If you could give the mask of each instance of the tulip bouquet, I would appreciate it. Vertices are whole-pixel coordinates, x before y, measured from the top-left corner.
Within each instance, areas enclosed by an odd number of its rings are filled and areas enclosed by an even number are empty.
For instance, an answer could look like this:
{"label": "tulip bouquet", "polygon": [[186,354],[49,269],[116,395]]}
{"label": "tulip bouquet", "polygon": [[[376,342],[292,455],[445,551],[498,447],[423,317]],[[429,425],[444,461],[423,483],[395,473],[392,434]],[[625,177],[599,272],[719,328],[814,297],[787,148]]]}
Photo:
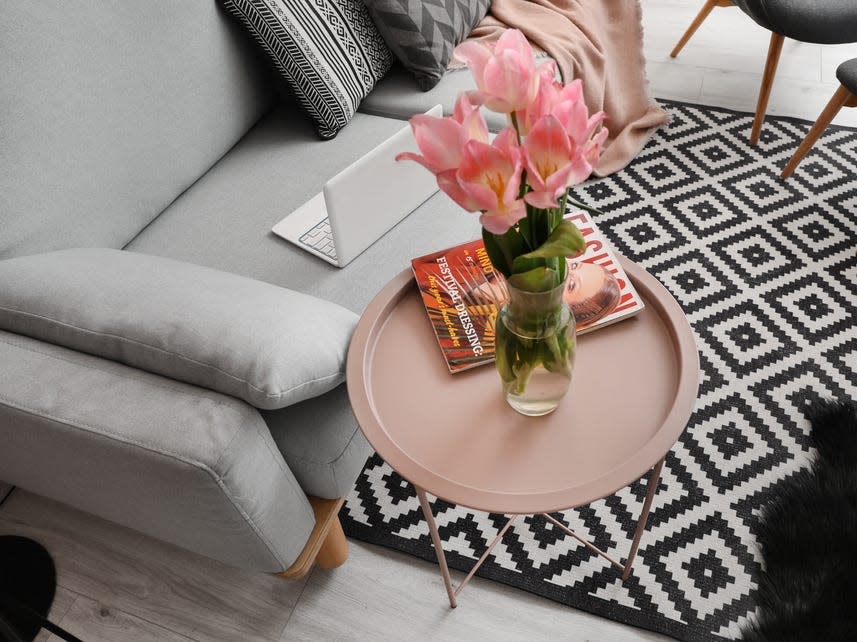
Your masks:
{"label": "tulip bouquet", "polygon": [[[567,276],[566,257],[578,255],[585,245],[574,223],[564,219],[569,187],[585,180],[593,169],[608,133],[602,125],[605,115],[602,111],[590,116],[582,94],[582,83],[579,79],[564,85],[556,81],[556,65],[552,59],[536,67],[533,51],[520,30],[506,30],[493,47],[481,42],[466,42],[458,46],[453,55],[468,66],[474,77],[477,89],[459,94],[452,117],[438,118],[420,114],[409,120],[421,154],[403,153],[396,158],[416,161],[436,175],[438,187],[466,211],[479,212],[485,248],[495,269],[503,275],[510,288],[532,293],[544,293],[561,288]],[[501,329],[497,323],[497,366],[503,380],[516,392],[523,393],[532,372],[540,364],[550,371],[565,367],[572,346],[527,339],[526,328],[522,339],[501,345]],[[480,106],[507,115],[509,125],[491,141]],[[545,312],[522,315],[527,326],[543,325]]]}

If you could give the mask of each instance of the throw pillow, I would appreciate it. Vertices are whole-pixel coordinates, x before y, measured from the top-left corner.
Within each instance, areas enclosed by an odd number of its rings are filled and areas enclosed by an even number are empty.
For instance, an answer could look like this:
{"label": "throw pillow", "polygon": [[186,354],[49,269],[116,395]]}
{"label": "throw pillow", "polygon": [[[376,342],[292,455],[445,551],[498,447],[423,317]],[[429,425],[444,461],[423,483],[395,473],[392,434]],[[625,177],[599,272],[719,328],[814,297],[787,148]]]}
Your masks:
{"label": "throw pillow", "polygon": [[0,329],[92,354],[237,397],[260,409],[278,409],[321,394],[343,382],[346,353],[358,317],[352,312],[327,301],[245,277],[159,257],[111,249],[95,248],[66,250],[0,261]]}
{"label": "throw pillow", "polygon": [[428,91],[440,81],[451,59],[454,47],[465,39],[487,12],[492,0],[364,0],[377,26],[390,48],[401,62],[415,77],[422,91]]}
{"label": "throw pillow", "polygon": [[321,138],[332,138],[350,121],[361,101],[390,68],[394,58],[374,24],[361,0],[220,0],[225,9],[242,24],[244,28],[263,50],[302,106],[309,113]]}

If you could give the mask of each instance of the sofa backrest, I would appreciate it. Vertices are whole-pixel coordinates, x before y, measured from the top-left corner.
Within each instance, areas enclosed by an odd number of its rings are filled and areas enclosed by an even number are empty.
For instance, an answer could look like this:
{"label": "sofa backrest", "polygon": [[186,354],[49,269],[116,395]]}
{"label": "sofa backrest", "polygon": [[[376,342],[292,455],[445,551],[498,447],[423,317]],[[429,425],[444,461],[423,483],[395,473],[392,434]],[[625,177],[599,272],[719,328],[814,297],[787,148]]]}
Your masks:
{"label": "sofa backrest", "polygon": [[251,44],[213,0],[1,0],[0,5],[0,259],[54,249],[79,246],[122,247],[210,167],[257,121],[273,102],[267,75]]}

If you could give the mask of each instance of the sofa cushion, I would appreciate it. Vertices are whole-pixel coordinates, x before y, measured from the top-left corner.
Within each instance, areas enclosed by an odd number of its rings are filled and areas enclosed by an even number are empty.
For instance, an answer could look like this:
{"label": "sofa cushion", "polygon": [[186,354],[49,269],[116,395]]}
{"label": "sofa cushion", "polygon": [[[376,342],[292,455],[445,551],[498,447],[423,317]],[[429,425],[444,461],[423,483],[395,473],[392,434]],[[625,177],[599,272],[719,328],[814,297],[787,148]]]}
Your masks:
{"label": "sofa cushion", "polygon": [[337,305],[253,279],[169,259],[118,250],[93,248],[67,250],[0,261],[0,328],[120,362],[237,397],[259,408],[280,408],[326,392],[344,381],[345,353],[357,319],[353,313]]}
{"label": "sofa cushion", "polygon": [[464,212],[444,194],[437,193],[344,268],[335,267],[272,234],[272,226],[322,190],[324,182],[407,124],[401,121],[356,113],[354,121],[333,140],[319,141],[309,124],[295,116],[290,107],[267,116],[226,156],[128,245],[127,249],[179,259],[248,276],[332,301],[359,313],[388,280],[410,265],[410,258],[479,236],[478,216]]}
{"label": "sofa cushion", "polygon": [[4,0],[0,4],[0,259],[69,247],[98,246],[121,248],[236,143],[272,104],[273,94],[251,43],[212,0],[183,0],[179,2],[103,2],[99,0],[54,1]]}
{"label": "sofa cushion", "polygon": [[402,64],[416,79],[418,85],[424,91],[431,89],[441,80],[451,59],[454,47],[465,39],[488,10],[491,0],[364,0],[375,23],[390,48]]}
{"label": "sofa cushion", "polygon": [[360,102],[392,65],[393,57],[373,23],[361,0],[309,0],[298,2],[287,0],[221,0],[223,7],[234,16],[262,49],[316,125],[319,136],[331,138],[350,121]]}
{"label": "sofa cushion", "polygon": [[231,564],[263,571],[283,571],[298,557],[314,524],[314,516],[302,489],[286,466],[258,412],[240,400],[103,359],[0,330],[0,474],[6,481],[148,534]]}

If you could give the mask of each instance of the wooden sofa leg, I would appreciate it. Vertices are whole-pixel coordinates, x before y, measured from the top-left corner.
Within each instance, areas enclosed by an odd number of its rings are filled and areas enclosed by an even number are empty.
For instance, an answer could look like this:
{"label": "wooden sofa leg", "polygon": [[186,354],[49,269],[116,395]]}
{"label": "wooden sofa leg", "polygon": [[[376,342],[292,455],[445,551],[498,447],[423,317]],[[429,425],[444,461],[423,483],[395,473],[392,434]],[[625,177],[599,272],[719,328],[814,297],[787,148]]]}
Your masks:
{"label": "wooden sofa leg", "polygon": [[348,545],[338,515],[340,509],[344,502],[344,498],[326,499],[310,496],[309,500],[314,512],[316,523],[310,536],[303,550],[295,562],[286,570],[277,575],[287,579],[296,579],[304,576],[312,567],[315,562],[322,568],[327,569],[337,567],[346,561],[348,554]]}
{"label": "wooden sofa leg", "polygon": [[749,143],[754,146],[758,143],[762,126],[765,118],[768,103],[785,37],[772,31],[762,82],[759,93],[755,115]]}
{"label": "wooden sofa leg", "polygon": [[335,568],[341,565],[347,560],[348,554],[348,544],[341,523],[337,517],[336,517],[316,557],[316,562],[319,567],[325,569],[330,569]]}

